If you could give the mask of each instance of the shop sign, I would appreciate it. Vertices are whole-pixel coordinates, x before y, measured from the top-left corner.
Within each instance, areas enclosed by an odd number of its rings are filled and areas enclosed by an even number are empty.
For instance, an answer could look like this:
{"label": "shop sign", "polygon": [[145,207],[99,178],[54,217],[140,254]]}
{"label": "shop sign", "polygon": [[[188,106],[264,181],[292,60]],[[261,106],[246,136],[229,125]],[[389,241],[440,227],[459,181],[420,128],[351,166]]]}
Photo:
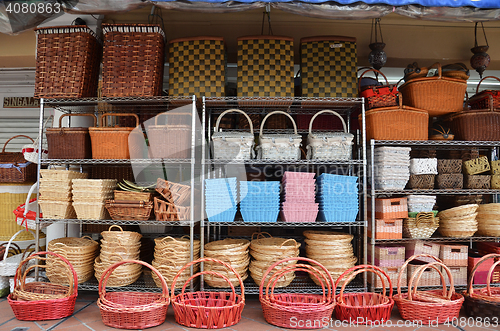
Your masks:
{"label": "shop sign", "polygon": [[39,100],[34,98],[35,97],[4,97],[3,102],[3,108],[39,108],[40,104]]}

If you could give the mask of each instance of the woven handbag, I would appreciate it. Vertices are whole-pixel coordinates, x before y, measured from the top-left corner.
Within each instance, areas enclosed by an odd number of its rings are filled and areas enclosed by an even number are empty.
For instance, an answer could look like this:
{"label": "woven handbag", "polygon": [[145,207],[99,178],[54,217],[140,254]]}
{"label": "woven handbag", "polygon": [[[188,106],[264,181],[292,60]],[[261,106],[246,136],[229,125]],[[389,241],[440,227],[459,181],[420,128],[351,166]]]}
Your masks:
{"label": "woven handbag", "polygon": [[399,93],[396,85],[391,85],[389,84],[386,76],[381,72],[375,69],[370,69],[363,72],[360,76],[358,80],[360,81],[366,73],[375,72],[378,79],[378,74],[383,76],[385,80],[385,85],[372,85],[361,87],[361,84],[358,83],[358,93],[359,97],[364,97],[365,99],[366,110],[369,110],[375,108],[397,106],[398,104],[397,97],[398,99]]}
{"label": "woven handbag", "polygon": [[[251,118],[243,111],[236,109],[229,109],[220,114],[216,121],[215,132],[212,136],[212,147],[214,159],[224,159],[228,160],[239,159],[252,159],[254,156],[254,142],[255,140],[253,126]],[[250,133],[246,132],[236,132],[232,131],[224,132],[219,132],[219,127],[222,117],[228,113],[233,113],[235,112],[240,113],[247,119],[250,131]]]}
{"label": "woven handbag", "polygon": [[[16,271],[20,264],[26,257],[27,251],[15,255],[9,256],[9,250],[12,243],[17,236],[23,232],[28,230],[21,229],[12,236],[7,244],[2,261],[0,261],[0,276],[16,276]],[[35,238],[35,234],[30,230],[27,231]],[[34,263],[33,259],[30,263]]]}
{"label": "woven handbag", "polygon": [[479,91],[480,86],[482,82],[486,79],[493,78],[500,82],[500,78],[493,76],[486,76],[479,81],[476,90],[476,94],[469,99],[468,102],[470,109],[475,110],[488,109],[492,109],[496,111],[500,110],[500,90],[484,90],[480,92]]}
{"label": "woven handbag", "polygon": [[89,133],[89,129],[85,127],[62,127],[62,121],[64,117],[85,116],[90,116],[93,120],[93,126],[97,127],[97,117],[93,114],[64,114],[59,119],[59,128],[46,128],[46,134],[49,153],[48,157],[51,159],[87,159],[92,157],[90,136]]}
{"label": "woven handbag", "polygon": [[[300,159],[301,155],[300,149],[302,138],[298,133],[296,124],[292,117],[288,113],[281,111],[273,111],[266,115],[263,120],[260,127],[259,144],[257,147],[257,159],[274,159],[276,160],[289,159],[295,160]],[[294,134],[264,134],[263,131],[266,120],[271,116],[277,114],[282,114],[288,117],[292,122],[294,129]]]}

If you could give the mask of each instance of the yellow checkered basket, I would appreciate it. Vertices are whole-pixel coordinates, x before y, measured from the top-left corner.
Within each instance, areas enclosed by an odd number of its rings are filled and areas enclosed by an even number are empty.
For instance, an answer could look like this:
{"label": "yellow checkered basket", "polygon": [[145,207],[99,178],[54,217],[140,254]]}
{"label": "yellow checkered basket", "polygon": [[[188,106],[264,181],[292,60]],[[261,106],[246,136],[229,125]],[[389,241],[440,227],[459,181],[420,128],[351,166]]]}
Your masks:
{"label": "yellow checkered basket", "polygon": [[301,57],[301,71],[302,97],[357,97],[357,57],[356,38],[352,37],[336,36],[316,36],[301,39],[300,51]]}
{"label": "yellow checkered basket", "polygon": [[237,95],[239,99],[238,105],[246,105],[239,100],[243,101],[247,97],[253,98],[258,97],[273,97],[284,98],[283,100],[275,101],[282,105],[288,105],[292,103],[294,94],[294,59],[293,38],[276,36],[266,36],[260,35],[242,37],[237,39],[238,48],[237,55]]}
{"label": "yellow checkered basket", "polygon": [[227,64],[225,43],[223,37],[212,37],[200,36],[198,37],[174,39],[169,42],[169,96],[188,96],[193,95],[211,97],[225,97],[226,70]]}

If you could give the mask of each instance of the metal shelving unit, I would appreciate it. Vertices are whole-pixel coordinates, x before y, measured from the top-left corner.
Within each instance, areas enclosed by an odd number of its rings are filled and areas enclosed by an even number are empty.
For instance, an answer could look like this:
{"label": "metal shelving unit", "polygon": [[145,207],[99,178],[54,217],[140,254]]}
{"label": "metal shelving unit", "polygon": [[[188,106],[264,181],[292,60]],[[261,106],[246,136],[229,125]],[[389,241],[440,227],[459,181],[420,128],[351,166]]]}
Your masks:
{"label": "metal shelving unit", "polygon": [[[228,165],[238,165],[256,167],[262,166],[269,167],[285,167],[289,169],[298,169],[321,173],[333,168],[342,174],[357,175],[360,179],[360,210],[357,222],[347,223],[314,222],[290,223],[282,222],[279,218],[277,222],[245,222],[237,215],[233,222],[210,222],[206,220],[201,223],[201,238],[204,243],[205,233],[210,239],[210,229],[214,228],[214,234],[224,227],[239,227],[256,226],[278,228],[345,228],[355,231],[358,235],[358,255],[363,255],[365,260],[367,255],[366,218],[366,198],[367,194],[366,175],[366,148],[364,118],[364,102],[362,98],[289,98],[240,97],[236,98],[202,98],[202,125],[206,134],[202,147],[202,167],[208,170],[202,172],[202,183],[205,179],[204,173],[209,174],[211,170],[222,168]],[[361,109],[362,127],[358,136],[358,155],[350,160],[270,160],[262,159],[240,160],[231,160],[211,159],[209,155],[209,149],[206,144],[211,141],[212,127],[212,116],[220,114],[226,109],[242,109],[246,114],[266,114],[273,110],[281,109],[291,115],[313,115],[320,110],[327,109],[335,110],[343,117],[349,119],[352,112],[357,109]],[[281,290],[303,293],[320,293],[322,289],[307,277],[297,277],[292,284]],[[367,290],[366,279],[362,279],[348,286],[348,291],[353,292]],[[251,294],[258,294],[258,286],[250,279],[246,279],[245,284],[245,292]],[[290,129],[263,129],[267,133],[290,133]],[[350,120],[346,121],[348,133],[350,131]],[[305,134],[309,131],[298,129],[299,134]],[[200,252],[203,256],[203,244]],[[201,191],[204,195],[204,184]]]}

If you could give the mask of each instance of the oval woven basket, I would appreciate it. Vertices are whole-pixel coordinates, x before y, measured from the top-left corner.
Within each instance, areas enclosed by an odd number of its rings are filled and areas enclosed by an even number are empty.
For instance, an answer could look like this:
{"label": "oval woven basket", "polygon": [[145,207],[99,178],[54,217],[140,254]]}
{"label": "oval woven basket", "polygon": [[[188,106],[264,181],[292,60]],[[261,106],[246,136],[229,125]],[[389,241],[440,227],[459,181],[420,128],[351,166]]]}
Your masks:
{"label": "oval woven basket", "polygon": [[439,212],[437,216],[442,220],[443,219],[457,217],[466,216],[475,213],[479,206],[476,204],[468,204],[462,206],[450,208]]}

